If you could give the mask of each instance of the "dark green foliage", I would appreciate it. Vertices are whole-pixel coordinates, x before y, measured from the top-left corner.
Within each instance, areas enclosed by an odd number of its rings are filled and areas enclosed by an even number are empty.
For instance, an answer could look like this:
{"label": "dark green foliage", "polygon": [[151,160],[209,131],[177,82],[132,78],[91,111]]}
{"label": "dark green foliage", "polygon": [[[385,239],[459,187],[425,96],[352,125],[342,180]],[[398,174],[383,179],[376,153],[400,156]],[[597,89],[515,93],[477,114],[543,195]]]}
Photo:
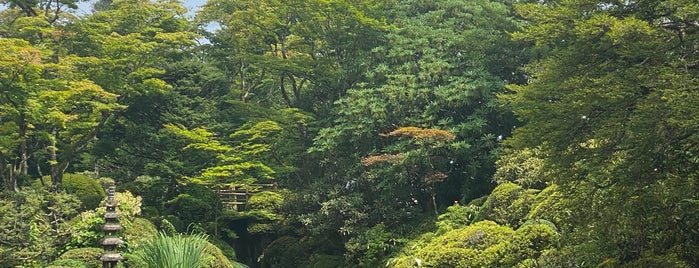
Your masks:
{"label": "dark green foliage", "polygon": [[48,266],[45,268],[92,268],[89,266],[84,262],[79,260],[71,259],[61,259],[54,261]]}
{"label": "dark green foliage", "polygon": [[620,266],[624,268],[643,267],[656,267],[681,268],[685,268],[696,267],[690,263],[683,260],[677,256],[673,254],[667,254],[669,255],[653,256],[645,256],[638,259],[630,263]]}
{"label": "dark green foliage", "polygon": [[184,226],[183,222],[177,217],[173,215],[167,215],[163,220],[163,221],[167,221],[167,223],[161,223],[160,230],[165,232],[168,233],[181,232],[185,232],[186,226]]}
{"label": "dark green foliage", "polygon": [[158,227],[158,229],[162,232],[166,234],[173,234],[178,232],[177,229],[173,223],[171,223],[171,221],[165,218],[163,219],[162,219]]}
{"label": "dark green foliage", "polygon": [[313,254],[310,258],[307,264],[302,267],[314,268],[337,267],[344,267],[345,259],[341,256],[321,254]]}
{"label": "dark green foliage", "polygon": [[87,248],[82,248],[72,249],[65,252],[57,259],[60,260],[71,260],[78,261],[82,262],[85,267],[93,268],[97,268],[102,267],[102,263],[98,259],[99,255],[105,251],[101,248],[95,248],[89,247]]}
{"label": "dark green foliage", "polygon": [[380,223],[368,229],[357,236],[350,239],[345,245],[347,251],[346,256],[348,259],[362,267],[377,267],[382,266],[385,258],[396,249],[396,240],[398,239],[397,235],[388,230],[385,225]]}
{"label": "dark green foliage", "polygon": [[527,85],[510,85],[511,92],[500,96],[526,124],[516,130],[509,144],[516,150],[539,149],[549,182],[557,184],[557,190],[534,213],[555,223],[566,235],[562,254],[573,263],[600,263],[605,259],[613,259],[621,266],[642,258],[648,250],[656,255],[673,255],[686,262],[697,262],[696,246],[686,242],[696,238],[693,234],[684,230],[676,220],[681,200],[697,199],[697,156],[699,151],[695,145],[699,138],[696,129],[696,113],[699,102],[696,62],[699,56],[696,49],[686,49],[699,45],[699,35],[696,26],[689,26],[686,21],[696,22],[699,15],[691,1],[638,1],[627,4],[598,1],[576,0],[550,5],[544,2],[519,5],[517,10],[529,24],[514,37],[528,41],[547,52],[525,69],[531,76]]}
{"label": "dark green foliage", "polygon": [[278,238],[269,244],[264,251],[261,261],[261,267],[268,268],[278,268],[290,266],[299,267],[306,259],[304,251],[304,243],[297,238],[289,236],[283,236]]}
{"label": "dark green foliage", "polygon": [[191,223],[200,223],[209,221],[213,219],[213,209],[212,204],[188,194],[181,194],[166,203],[168,209],[172,214],[180,219],[184,225],[188,225]]}
{"label": "dark green foliage", "polygon": [[63,174],[63,189],[68,193],[74,194],[76,196],[82,201],[82,210],[91,210],[97,208],[106,196],[106,192],[98,180],[94,179],[88,175],[82,174]]}
{"label": "dark green foliage", "polygon": [[61,252],[61,247],[70,239],[71,229],[69,221],[77,214],[80,202],[76,196],[65,193],[52,193],[42,189],[24,189],[19,192],[10,192],[6,191],[0,193],[0,229],[4,231],[0,233],[0,259],[0,263],[10,266],[37,265],[45,264],[53,259]]}

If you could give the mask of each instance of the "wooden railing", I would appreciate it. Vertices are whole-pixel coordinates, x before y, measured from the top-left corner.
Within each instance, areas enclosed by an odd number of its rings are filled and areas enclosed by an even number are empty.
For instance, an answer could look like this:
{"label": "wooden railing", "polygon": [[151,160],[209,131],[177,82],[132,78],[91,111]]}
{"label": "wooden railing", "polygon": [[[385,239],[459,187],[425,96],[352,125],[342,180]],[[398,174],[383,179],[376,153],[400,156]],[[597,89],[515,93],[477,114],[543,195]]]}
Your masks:
{"label": "wooden railing", "polygon": [[225,209],[241,211],[245,210],[248,201],[251,196],[258,192],[265,191],[278,191],[276,183],[271,184],[254,184],[243,187],[239,186],[231,187],[220,187],[213,190],[217,193],[223,204]]}

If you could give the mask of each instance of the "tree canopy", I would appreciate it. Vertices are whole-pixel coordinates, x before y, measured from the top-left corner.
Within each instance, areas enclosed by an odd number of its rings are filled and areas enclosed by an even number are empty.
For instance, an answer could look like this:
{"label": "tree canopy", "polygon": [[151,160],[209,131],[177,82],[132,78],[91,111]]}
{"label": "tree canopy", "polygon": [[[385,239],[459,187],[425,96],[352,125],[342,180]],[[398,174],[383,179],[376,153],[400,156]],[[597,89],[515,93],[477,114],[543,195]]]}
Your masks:
{"label": "tree canopy", "polygon": [[197,266],[212,267],[691,267],[699,262],[699,67],[699,5],[691,0],[600,1],[596,0],[509,1],[495,0],[256,0],[209,0],[195,10],[188,10],[177,0],[38,0],[24,1],[0,0],[0,228],[0,267],[92,267],[99,252],[105,187],[117,184],[126,265],[165,266],[170,246],[196,246]]}

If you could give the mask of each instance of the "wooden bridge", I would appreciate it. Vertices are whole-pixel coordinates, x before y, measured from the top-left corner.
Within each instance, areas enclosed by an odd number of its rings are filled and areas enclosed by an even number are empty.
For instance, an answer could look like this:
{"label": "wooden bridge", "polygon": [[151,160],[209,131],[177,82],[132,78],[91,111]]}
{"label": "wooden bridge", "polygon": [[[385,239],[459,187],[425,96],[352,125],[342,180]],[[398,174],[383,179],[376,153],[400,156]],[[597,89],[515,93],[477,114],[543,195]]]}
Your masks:
{"label": "wooden bridge", "polygon": [[245,210],[248,201],[250,197],[256,193],[264,191],[278,191],[276,182],[271,184],[253,184],[244,186],[222,187],[213,190],[217,193],[223,204],[225,209],[240,211]]}

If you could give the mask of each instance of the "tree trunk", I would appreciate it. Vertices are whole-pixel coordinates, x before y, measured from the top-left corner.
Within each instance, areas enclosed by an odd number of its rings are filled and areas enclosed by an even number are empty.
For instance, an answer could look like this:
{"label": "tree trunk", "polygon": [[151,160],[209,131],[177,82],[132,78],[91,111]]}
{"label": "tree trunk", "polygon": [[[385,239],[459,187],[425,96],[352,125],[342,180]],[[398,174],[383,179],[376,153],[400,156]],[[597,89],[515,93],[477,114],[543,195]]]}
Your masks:
{"label": "tree trunk", "polygon": [[19,131],[18,131],[20,142],[20,161],[18,169],[20,175],[28,175],[28,158],[27,133],[28,125],[26,121],[26,115],[24,112],[20,112],[19,116],[20,116],[18,121]]}
{"label": "tree trunk", "polygon": [[59,192],[61,188],[62,180],[62,174],[61,170],[58,166],[57,154],[56,149],[57,151],[57,147],[56,141],[57,137],[57,131],[54,129],[52,132],[53,138],[50,145],[47,150],[48,150],[49,161],[51,164],[50,175],[53,189],[57,192]]}
{"label": "tree trunk", "polygon": [[17,192],[18,191],[17,182],[17,177],[11,164],[7,162],[4,154],[0,153],[0,176],[3,181],[3,186],[5,190],[9,190]]}
{"label": "tree trunk", "polygon": [[64,166],[62,169],[61,166],[63,165],[53,165],[51,168],[51,178],[53,190],[56,192],[60,192],[62,188],[62,179],[64,170]]}
{"label": "tree trunk", "polygon": [[56,151],[56,141],[58,137],[55,129],[53,133],[54,137],[52,144],[49,148],[49,152],[52,165],[51,168],[51,178],[54,190],[58,192],[61,188],[63,175],[69,164],[77,155],[80,152],[95,138],[100,127],[104,125],[104,124],[111,115],[109,112],[103,112],[102,116],[96,127],[73,143],[62,148],[61,159],[58,159]]}

